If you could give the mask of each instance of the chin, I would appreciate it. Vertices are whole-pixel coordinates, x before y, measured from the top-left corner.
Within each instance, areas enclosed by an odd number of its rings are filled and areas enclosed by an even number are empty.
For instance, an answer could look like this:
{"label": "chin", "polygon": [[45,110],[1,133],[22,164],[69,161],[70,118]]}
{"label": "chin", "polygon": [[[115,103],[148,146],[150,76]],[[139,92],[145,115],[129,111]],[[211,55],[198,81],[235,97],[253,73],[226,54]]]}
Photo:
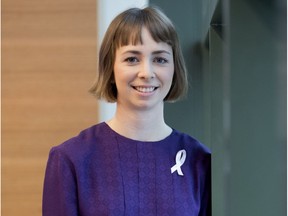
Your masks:
{"label": "chin", "polygon": [[162,110],[164,102],[162,101],[140,101],[142,102],[134,103],[134,107],[138,110],[143,111],[147,111],[161,108]]}

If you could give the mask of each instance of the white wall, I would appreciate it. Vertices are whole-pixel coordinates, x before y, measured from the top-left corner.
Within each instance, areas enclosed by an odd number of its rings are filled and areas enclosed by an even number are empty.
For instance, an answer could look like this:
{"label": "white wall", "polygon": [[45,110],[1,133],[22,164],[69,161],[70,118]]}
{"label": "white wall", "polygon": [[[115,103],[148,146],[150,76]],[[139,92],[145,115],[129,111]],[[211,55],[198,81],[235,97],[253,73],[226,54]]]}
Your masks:
{"label": "white wall", "polygon": [[[98,43],[101,44],[101,42],[108,27],[113,18],[121,12],[131,7],[138,7],[142,8],[148,5],[149,1],[147,0],[98,0],[98,13],[97,11],[98,17],[97,16],[98,24]],[[100,122],[105,121],[113,117],[114,113],[115,113],[116,105],[115,103],[107,103],[103,101],[102,100],[99,104],[99,120]]]}

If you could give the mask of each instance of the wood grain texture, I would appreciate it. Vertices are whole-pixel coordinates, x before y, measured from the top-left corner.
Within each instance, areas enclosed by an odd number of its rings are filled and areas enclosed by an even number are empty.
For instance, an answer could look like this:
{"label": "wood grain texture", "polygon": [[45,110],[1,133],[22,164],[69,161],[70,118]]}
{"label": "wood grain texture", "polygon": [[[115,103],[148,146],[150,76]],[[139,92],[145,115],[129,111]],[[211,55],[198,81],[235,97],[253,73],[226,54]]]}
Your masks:
{"label": "wood grain texture", "polygon": [[76,0],[72,1],[64,0],[46,0],[42,1],[34,0],[21,1],[17,0],[2,0],[2,165],[2,214],[6,216],[23,215],[21,216],[41,215],[43,181],[47,159],[50,148],[79,133],[79,131],[98,122],[98,108],[96,99],[88,93],[88,89],[92,85],[96,69],[97,50],[96,5],[97,1],[91,0]]}

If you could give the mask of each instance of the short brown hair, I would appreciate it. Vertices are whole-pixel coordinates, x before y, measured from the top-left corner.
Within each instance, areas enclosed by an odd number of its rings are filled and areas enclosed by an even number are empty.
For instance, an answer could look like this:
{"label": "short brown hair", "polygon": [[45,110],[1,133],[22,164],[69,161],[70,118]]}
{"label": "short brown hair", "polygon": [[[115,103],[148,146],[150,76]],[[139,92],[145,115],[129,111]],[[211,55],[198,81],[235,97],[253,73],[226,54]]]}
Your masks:
{"label": "short brown hair", "polygon": [[170,20],[160,9],[153,7],[147,7],[143,9],[135,8],[129,9],[119,14],[111,23],[107,30],[101,45],[99,53],[98,71],[96,80],[90,91],[93,94],[99,99],[104,99],[109,102],[116,102],[117,98],[117,89],[114,80],[114,75],[113,71],[116,52],[117,48],[127,45],[131,43],[134,45],[141,43],[142,45],[141,32],[142,28],[146,27],[150,33],[153,39],[157,42],[164,42],[168,44],[172,47],[174,59],[174,74],[171,88],[164,100],[165,101],[175,101],[186,95],[188,87],[187,74],[183,56],[176,31],[174,26]]}

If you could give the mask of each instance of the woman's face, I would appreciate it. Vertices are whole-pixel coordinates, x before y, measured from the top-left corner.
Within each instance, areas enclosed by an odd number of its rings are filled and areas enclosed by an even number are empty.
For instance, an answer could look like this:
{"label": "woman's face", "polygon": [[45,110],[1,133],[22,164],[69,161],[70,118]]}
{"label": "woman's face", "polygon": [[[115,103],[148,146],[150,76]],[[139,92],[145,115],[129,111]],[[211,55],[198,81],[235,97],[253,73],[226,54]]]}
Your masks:
{"label": "woman's face", "polygon": [[163,101],[170,89],[172,82],[174,70],[173,52],[171,46],[163,42],[158,43],[154,41],[149,32],[146,28],[143,28],[141,34],[142,44],[122,46],[116,50],[116,54],[114,66],[114,74],[117,90],[117,101],[118,105],[127,106],[127,108],[138,109],[151,109],[156,107],[163,106]]}

